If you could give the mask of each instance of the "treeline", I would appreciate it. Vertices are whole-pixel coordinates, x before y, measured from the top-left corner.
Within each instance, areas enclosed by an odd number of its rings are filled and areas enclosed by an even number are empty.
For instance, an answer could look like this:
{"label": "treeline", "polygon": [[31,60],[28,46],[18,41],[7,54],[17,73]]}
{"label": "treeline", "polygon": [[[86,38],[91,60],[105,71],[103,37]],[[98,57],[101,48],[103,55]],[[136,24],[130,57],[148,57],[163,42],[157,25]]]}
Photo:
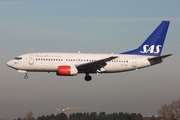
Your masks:
{"label": "treeline", "polygon": [[160,115],[163,119],[164,120],[180,120],[180,100],[176,100],[178,101],[174,101],[170,104],[163,104],[158,111],[159,117]]}
{"label": "treeline", "polygon": [[141,114],[131,113],[132,114],[126,113],[118,113],[106,114],[105,112],[101,112],[98,114],[95,112],[91,112],[93,113],[76,113],[70,114],[68,117],[66,114],[62,113],[55,115],[51,114],[53,115],[42,116],[37,118],[37,120],[143,120],[143,116]]}

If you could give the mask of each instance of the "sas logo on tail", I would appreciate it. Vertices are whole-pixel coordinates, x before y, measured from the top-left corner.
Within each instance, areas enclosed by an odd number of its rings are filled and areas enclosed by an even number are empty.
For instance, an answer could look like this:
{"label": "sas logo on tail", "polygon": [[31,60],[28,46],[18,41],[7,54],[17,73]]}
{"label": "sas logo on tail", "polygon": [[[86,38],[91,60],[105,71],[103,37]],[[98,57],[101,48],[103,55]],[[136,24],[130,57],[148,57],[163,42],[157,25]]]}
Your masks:
{"label": "sas logo on tail", "polygon": [[160,47],[161,49],[162,45],[156,45],[158,46],[153,45],[149,46],[150,45],[144,45],[143,47],[143,51],[139,51],[142,53],[149,53],[147,52],[151,53],[155,53],[156,54],[160,52]]}

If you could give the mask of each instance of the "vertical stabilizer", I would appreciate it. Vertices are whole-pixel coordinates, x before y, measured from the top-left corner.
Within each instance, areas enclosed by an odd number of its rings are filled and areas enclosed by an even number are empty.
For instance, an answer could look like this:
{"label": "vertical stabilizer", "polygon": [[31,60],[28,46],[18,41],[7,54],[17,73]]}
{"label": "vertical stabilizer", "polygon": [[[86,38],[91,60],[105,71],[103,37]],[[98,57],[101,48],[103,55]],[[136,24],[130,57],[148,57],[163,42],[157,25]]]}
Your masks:
{"label": "vertical stabilizer", "polygon": [[162,21],[162,22],[153,32],[144,42],[141,46],[136,49],[129,51],[121,53],[122,54],[130,54],[143,55],[156,56],[160,56],[162,51],[166,35],[169,25],[170,21]]}

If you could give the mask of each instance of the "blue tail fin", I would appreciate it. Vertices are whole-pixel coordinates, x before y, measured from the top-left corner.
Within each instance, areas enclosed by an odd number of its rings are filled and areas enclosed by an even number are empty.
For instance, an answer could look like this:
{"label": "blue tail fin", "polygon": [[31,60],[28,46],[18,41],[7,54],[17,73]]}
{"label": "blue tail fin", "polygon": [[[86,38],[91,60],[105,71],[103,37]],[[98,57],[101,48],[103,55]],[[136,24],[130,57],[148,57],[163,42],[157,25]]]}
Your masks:
{"label": "blue tail fin", "polygon": [[154,31],[144,42],[141,46],[136,49],[129,51],[121,53],[122,54],[130,54],[143,55],[156,56],[160,56],[162,51],[166,35],[169,25],[170,21],[162,21],[162,22]]}

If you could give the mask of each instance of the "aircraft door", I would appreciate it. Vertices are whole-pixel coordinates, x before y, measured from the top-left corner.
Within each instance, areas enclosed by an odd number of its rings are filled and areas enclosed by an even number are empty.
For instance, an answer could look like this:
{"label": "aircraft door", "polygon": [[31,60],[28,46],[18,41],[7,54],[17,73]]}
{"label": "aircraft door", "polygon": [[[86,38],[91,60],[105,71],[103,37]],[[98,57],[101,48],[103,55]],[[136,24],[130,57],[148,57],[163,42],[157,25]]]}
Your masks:
{"label": "aircraft door", "polygon": [[29,64],[32,65],[34,64],[34,55],[30,54],[29,57]]}
{"label": "aircraft door", "polygon": [[137,65],[137,61],[136,57],[133,57],[132,60],[132,67],[136,67]]}

